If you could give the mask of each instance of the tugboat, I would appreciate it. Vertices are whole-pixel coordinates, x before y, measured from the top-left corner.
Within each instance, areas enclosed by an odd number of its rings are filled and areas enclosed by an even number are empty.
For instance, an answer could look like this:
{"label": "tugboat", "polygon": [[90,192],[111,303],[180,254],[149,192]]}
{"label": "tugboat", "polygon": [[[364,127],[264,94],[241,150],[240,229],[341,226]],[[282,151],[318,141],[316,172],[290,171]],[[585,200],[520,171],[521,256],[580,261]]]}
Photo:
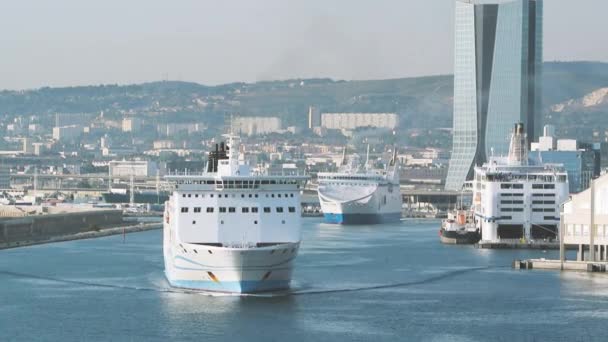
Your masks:
{"label": "tugboat", "polygon": [[441,242],[445,244],[474,244],[480,241],[481,237],[479,230],[476,226],[474,221],[473,212],[469,210],[458,210],[448,213],[448,218],[442,221],[441,229],[440,229],[439,234]]}

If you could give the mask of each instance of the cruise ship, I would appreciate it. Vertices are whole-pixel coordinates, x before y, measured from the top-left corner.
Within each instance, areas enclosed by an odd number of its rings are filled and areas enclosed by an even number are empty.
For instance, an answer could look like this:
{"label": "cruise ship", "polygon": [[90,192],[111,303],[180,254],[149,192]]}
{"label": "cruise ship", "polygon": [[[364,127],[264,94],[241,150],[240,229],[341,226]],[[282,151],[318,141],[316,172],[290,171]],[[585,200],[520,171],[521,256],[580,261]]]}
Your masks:
{"label": "cruise ship", "polygon": [[358,155],[352,155],[347,162],[345,154],[340,169],[334,173],[318,173],[318,195],[324,217],[326,223],[339,224],[372,224],[394,222],[399,221],[401,217],[402,203],[399,180],[399,171],[395,150],[393,156],[385,169],[370,169],[368,161],[362,166]]}
{"label": "cruise ship", "polygon": [[227,144],[222,143],[210,153],[205,172],[197,174],[173,174],[165,177],[173,187],[172,193],[165,205],[164,220],[164,239],[163,246],[166,278],[173,287],[198,290],[238,293],[252,293],[285,289],[289,287],[295,259],[298,253],[301,239],[301,215],[300,194],[308,177],[300,175],[282,176],[270,176],[252,172],[239,151],[239,137],[226,134]]}
{"label": "cruise ship", "polygon": [[537,241],[554,241],[558,238],[558,234],[560,205],[568,199],[569,189],[567,173],[561,164],[530,164],[528,160],[527,140],[523,125],[519,123],[515,125],[511,140],[509,154],[507,158],[491,157],[488,163],[474,169],[473,193],[473,207],[477,226],[482,234],[480,244],[505,242],[514,243],[520,242],[528,244]]}

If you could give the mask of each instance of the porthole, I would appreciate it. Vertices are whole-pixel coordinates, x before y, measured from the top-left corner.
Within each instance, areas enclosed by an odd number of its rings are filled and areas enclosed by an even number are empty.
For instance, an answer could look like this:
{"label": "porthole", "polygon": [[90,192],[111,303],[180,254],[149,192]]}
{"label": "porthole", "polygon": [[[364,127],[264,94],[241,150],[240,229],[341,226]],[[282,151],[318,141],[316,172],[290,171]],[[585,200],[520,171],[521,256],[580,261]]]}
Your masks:
{"label": "porthole", "polygon": [[224,224],[224,221],[222,220],[221,219],[220,224]]}
{"label": "porthole", "polygon": [[285,220],[282,220],[282,224],[285,224]]}
{"label": "porthole", "polygon": [[256,224],[257,226],[258,223],[257,219],[256,221],[255,219],[254,224]]}
{"label": "porthole", "polygon": [[192,224],[196,224],[196,221],[192,221]]}
{"label": "porthole", "polygon": [[241,198],[244,198],[246,196],[243,194],[241,194]]}
{"label": "porthole", "polygon": [[281,198],[281,194],[276,195],[279,197],[277,198]]}

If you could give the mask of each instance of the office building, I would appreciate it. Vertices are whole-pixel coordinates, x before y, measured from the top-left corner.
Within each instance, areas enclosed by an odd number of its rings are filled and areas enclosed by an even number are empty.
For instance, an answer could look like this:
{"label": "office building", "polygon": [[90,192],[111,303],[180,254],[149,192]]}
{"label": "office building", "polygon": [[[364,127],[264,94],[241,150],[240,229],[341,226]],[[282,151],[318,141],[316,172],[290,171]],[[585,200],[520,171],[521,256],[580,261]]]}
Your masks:
{"label": "office building", "polygon": [[309,107],[308,118],[308,128],[312,130],[313,129],[317,127],[321,127],[321,113],[319,109],[319,108],[312,106]]}
{"label": "office building", "polygon": [[138,118],[123,118],[122,125],[122,131],[125,132],[138,132],[141,130],[142,124],[142,120]]}
{"label": "office building", "polygon": [[79,137],[83,134],[83,126],[77,125],[69,125],[71,126],[54,127],[52,135],[54,140],[61,141],[66,141],[73,140]]}
{"label": "office building", "polygon": [[456,0],[455,34],[454,109],[453,145],[446,185],[447,190],[460,190],[465,181],[472,179],[474,166],[483,164],[491,156],[506,156],[508,152],[510,131],[514,124],[518,122],[525,123],[528,139],[535,140],[536,135],[537,117],[540,111],[542,50],[542,18],[543,8],[541,0],[509,0],[505,1],[471,0]]}
{"label": "office building", "polygon": [[543,128],[543,135],[539,137],[539,141],[531,144],[531,149],[529,155],[530,160],[537,163],[562,164],[568,174],[569,184],[569,189],[570,193],[578,193],[589,187],[590,180],[600,175],[600,153],[594,149],[592,144],[584,144],[572,139],[557,139],[554,135],[555,130],[553,126],[548,125]]}
{"label": "office building", "polygon": [[391,129],[396,129],[399,125],[399,120],[397,114],[393,113],[323,113],[321,116],[321,127],[328,129],[351,130],[359,128],[367,127]]}
{"label": "office building", "polygon": [[243,134],[248,136],[282,132],[282,123],[280,118],[276,117],[239,117],[234,119],[232,125],[235,132]]}

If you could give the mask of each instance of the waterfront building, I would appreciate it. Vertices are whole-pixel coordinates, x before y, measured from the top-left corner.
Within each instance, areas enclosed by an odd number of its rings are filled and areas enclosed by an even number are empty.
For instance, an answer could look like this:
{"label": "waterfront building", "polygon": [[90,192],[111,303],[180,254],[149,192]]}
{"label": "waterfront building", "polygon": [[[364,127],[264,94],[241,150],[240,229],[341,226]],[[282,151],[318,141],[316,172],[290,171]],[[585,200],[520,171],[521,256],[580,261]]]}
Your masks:
{"label": "waterfront building", "polygon": [[481,243],[490,243],[511,242],[524,240],[528,242],[540,239],[556,240],[558,231],[560,205],[568,199],[568,174],[561,165],[547,164],[530,164],[528,160],[527,141],[523,124],[519,123],[515,127],[512,137],[508,157],[491,157],[489,161],[482,166],[474,168],[473,193],[473,207],[478,227],[481,232]]}
{"label": "waterfront building", "polygon": [[506,1],[456,0],[455,33],[454,104],[453,149],[446,181],[446,190],[460,190],[465,182],[472,178],[474,166],[483,164],[492,155],[505,156],[509,148],[509,137],[511,126],[517,122],[523,122],[527,128],[527,135],[534,140],[537,117],[540,111],[542,50],[542,17],[543,9],[541,0],[510,0]]}
{"label": "waterfront building", "polygon": [[[580,261],[608,261],[608,175],[604,175],[591,182],[590,187],[586,190],[572,196],[570,200],[565,203],[563,207],[562,227],[563,231],[563,241],[564,245],[578,245],[578,250],[577,259]],[[586,257],[584,251],[587,250]],[[595,253],[588,252],[595,251]]]}
{"label": "waterfront building", "polygon": [[399,120],[397,114],[393,113],[323,113],[321,116],[321,126],[326,129],[351,130],[364,127],[368,127],[392,129],[396,129],[399,125]]}
{"label": "waterfront building", "polygon": [[132,175],[136,177],[152,177],[156,176],[159,171],[158,165],[154,161],[138,160],[124,160],[118,161],[114,160],[109,162],[109,172],[112,177],[119,177],[130,176]]}

